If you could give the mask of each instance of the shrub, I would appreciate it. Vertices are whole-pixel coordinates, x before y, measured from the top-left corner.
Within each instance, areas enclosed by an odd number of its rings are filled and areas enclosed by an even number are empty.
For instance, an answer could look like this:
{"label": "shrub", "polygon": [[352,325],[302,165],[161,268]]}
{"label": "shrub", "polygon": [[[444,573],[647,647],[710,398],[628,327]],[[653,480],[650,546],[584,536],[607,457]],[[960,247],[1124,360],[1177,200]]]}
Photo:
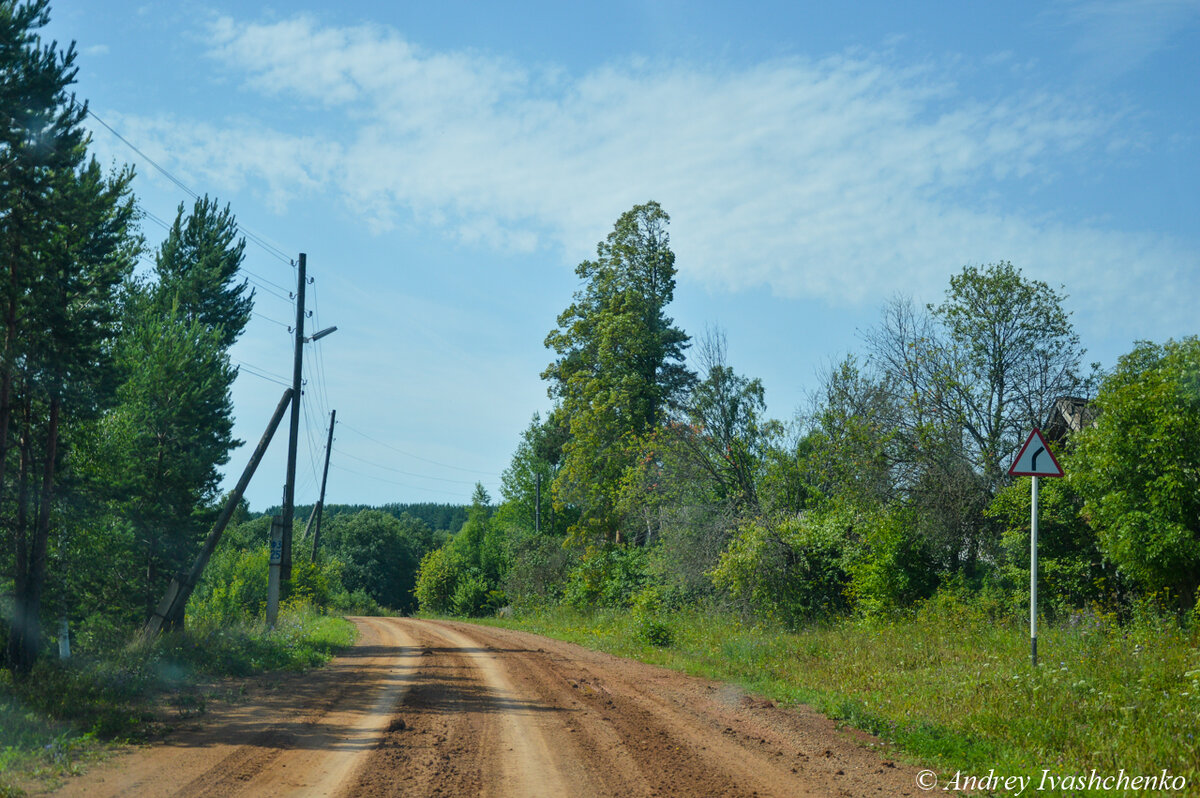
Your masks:
{"label": "shrub", "polygon": [[635,635],[641,642],[658,647],[669,647],[673,642],[674,636],[672,627],[665,617],[667,607],[663,592],[657,586],[650,586],[639,592],[633,601],[633,614]]}
{"label": "shrub", "polygon": [[856,612],[868,617],[886,615],[911,606],[933,594],[938,583],[934,557],[925,538],[919,534],[912,512],[898,508],[890,508],[876,513],[858,514],[843,510],[824,522],[842,524],[854,534],[847,546],[844,564],[849,580],[847,594]]}
{"label": "shrub", "polygon": [[757,519],[743,523],[737,530],[712,573],[714,585],[728,593],[756,615],[794,628],[805,621],[848,609],[847,590],[850,579],[843,567],[844,530],[838,527],[836,516],[824,519],[807,514],[801,518]]}
{"label": "shrub", "polygon": [[453,555],[446,547],[428,552],[422,559],[418,571],[415,593],[422,612],[447,613],[452,611],[455,593],[460,576],[460,568]]}
{"label": "shrub", "polygon": [[491,590],[488,583],[481,575],[472,573],[462,576],[457,582],[451,601],[451,607],[454,614],[469,617],[478,617],[492,613],[504,604],[503,594],[498,591]]}
{"label": "shrub", "polygon": [[535,605],[548,603],[560,597],[570,564],[570,554],[560,538],[523,532],[513,527],[507,540],[509,566],[502,583],[505,592],[516,605]]}
{"label": "shrub", "polygon": [[640,547],[612,544],[601,547],[588,547],[578,563],[569,573],[564,588],[564,602],[579,609],[591,607],[621,607],[630,605],[636,592],[648,581],[646,550]]}

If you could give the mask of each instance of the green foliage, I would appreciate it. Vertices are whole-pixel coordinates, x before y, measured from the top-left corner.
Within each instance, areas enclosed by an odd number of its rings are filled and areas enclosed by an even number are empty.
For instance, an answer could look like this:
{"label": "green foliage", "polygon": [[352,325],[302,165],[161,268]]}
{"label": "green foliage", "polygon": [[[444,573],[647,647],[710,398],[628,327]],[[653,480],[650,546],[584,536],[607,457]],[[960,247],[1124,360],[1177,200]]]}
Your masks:
{"label": "green foliage", "polygon": [[504,502],[500,511],[503,515],[501,523],[533,530],[540,525],[542,534],[564,535],[576,515],[569,511],[555,512],[552,487],[562,456],[562,446],[565,441],[566,431],[561,425],[561,413],[553,413],[544,423],[537,413],[523,433],[509,465],[502,475],[501,492]]}
{"label": "green foliage", "polygon": [[667,615],[668,610],[662,591],[654,586],[649,586],[640,591],[634,598],[632,606],[633,625],[635,638],[648,645],[659,647],[670,647],[674,639],[673,629]]}
{"label": "green foliage", "polygon": [[1185,609],[1194,605],[1200,585],[1200,430],[1200,339],[1190,337],[1161,345],[1142,343],[1120,360],[1116,369],[1103,383],[1096,400],[1100,412],[1095,427],[1079,435],[1078,450],[1068,477],[1084,499],[1084,514],[1097,533],[1100,547],[1106,556],[1147,591],[1171,590]]}
{"label": "green foliage", "polygon": [[648,577],[647,553],[644,548],[628,545],[609,544],[601,546],[588,547],[568,574],[563,590],[563,601],[570,606],[581,609],[591,607],[618,607],[629,606],[638,592],[646,584]]}
{"label": "green foliage", "polygon": [[432,534],[425,524],[410,516],[404,516],[400,519],[379,510],[363,510],[356,514],[335,516],[322,529],[325,551],[342,562],[341,581],[349,592],[361,591],[380,605],[405,612],[415,609],[413,594],[421,555],[427,549]]}
{"label": "green foliage", "polygon": [[506,558],[509,565],[502,582],[502,589],[514,604],[520,606],[533,606],[546,604],[559,598],[570,565],[571,553],[560,538],[534,534],[520,527],[509,526],[505,536]]}
{"label": "green foliage", "polygon": [[820,517],[810,514],[800,518],[752,519],[739,526],[712,574],[714,584],[755,614],[791,628],[803,622],[832,615],[848,608],[847,590],[850,579],[843,565],[847,531],[837,513]]}
{"label": "green foliage", "polygon": [[453,611],[453,600],[460,574],[460,564],[451,551],[444,547],[429,552],[422,558],[418,571],[415,593],[421,611],[443,614]]}
{"label": "green foliage", "polygon": [[141,587],[143,606],[148,609],[159,599],[173,573],[188,568],[207,525],[197,512],[215,500],[220,477],[219,466],[227,462],[233,445],[231,384],[236,376],[218,335],[196,321],[185,322],[176,312],[154,313],[144,298],[132,303],[125,331],[117,348],[117,361],[124,378],[116,394],[120,403],[97,424],[87,466],[93,479],[106,485],[108,499],[114,510],[133,524],[140,558],[148,565]]}
{"label": "green foliage", "polygon": [[944,303],[930,310],[945,329],[946,341],[938,346],[940,351],[937,380],[944,389],[945,405],[975,445],[974,458],[992,493],[1006,482],[1001,459],[1019,446],[1028,430],[1039,425],[1055,398],[1074,394],[1080,385],[1079,367],[1083,352],[1064,305],[1067,295],[1043,282],[1029,279],[1008,261],[980,267],[966,266],[960,274],[951,277]]}
{"label": "green foliage", "polygon": [[4,326],[0,366],[0,476],[0,506],[4,507],[5,549],[0,571],[12,577],[12,607],[4,619],[9,628],[4,660],[21,674],[29,674],[41,647],[42,597],[46,584],[51,532],[58,520],[58,502],[76,487],[70,455],[72,429],[95,418],[113,399],[113,341],[117,333],[117,296],[141,247],[131,191],[132,169],[123,169],[106,175],[94,158],[87,158],[87,139],[82,124],[88,110],[67,91],[75,79],[74,47],[56,53],[57,43],[44,45],[37,31],[49,22],[46,1],[0,5],[0,150],[0,302]]}
{"label": "green foliage", "polygon": [[618,496],[621,477],[636,455],[638,438],[652,431],[695,379],[682,363],[689,337],[666,316],[665,309],[673,298],[675,267],[666,227],[670,219],[657,203],[652,202],[630,209],[619,218],[612,233],[597,246],[597,260],[581,262],[575,272],[586,285],[575,294],[575,301],[557,318],[558,326],[544,341],[559,356],[541,375],[550,382],[549,394],[558,400],[570,436],[562,446],[562,464],[554,483],[556,507],[575,506],[581,515],[572,529],[576,539],[601,542],[619,540]]}
{"label": "green foliage", "polygon": [[913,606],[932,595],[938,586],[938,573],[928,544],[915,525],[913,511],[899,506],[892,506],[880,511],[856,515],[844,511],[837,516],[839,523],[846,523],[853,533],[844,553],[844,567],[849,579],[847,595],[857,613],[869,617],[891,615]]}
{"label": "green foliage", "polygon": [[490,499],[481,485],[477,485],[467,520],[459,531],[442,548],[430,552],[422,559],[418,572],[415,594],[421,609],[428,612],[475,616],[498,609],[506,601],[501,585],[508,567],[508,554],[502,530],[491,517]]}
{"label": "green foliage", "polygon": [[187,323],[195,322],[216,335],[219,348],[225,351],[235,342],[248,322],[253,306],[253,291],[247,294],[248,283],[244,279],[238,284],[239,272],[244,255],[245,241],[239,238],[237,222],[228,205],[222,210],[218,201],[205,197],[196,199],[192,211],[185,218],[184,205],[180,204],[176,217],[157,253],[155,269],[158,279],[153,295],[159,313],[176,312]]}
{"label": "green foliage", "polygon": [[476,617],[492,614],[506,603],[506,598],[502,591],[493,589],[490,583],[477,573],[470,572],[463,575],[457,580],[450,603],[453,614],[468,617]]}
{"label": "green foliage", "polygon": [[[1071,479],[1043,479],[1039,484],[1038,594],[1041,610],[1053,618],[1064,617],[1081,608],[1116,605],[1126,592],[1126,581],[1102,553],[1096,533],[1084,518],[1084,500]],[[1021,478],[1000,492],[986,512],[1005,525],[996,572],[992,577],[998,587],[1010,596],[1014,607],[1028,606],[1029,596],[1031,491],[1029,478]],[[1055,453],[1067,474],[1077,473],[1083,467],[1069,453]]]}

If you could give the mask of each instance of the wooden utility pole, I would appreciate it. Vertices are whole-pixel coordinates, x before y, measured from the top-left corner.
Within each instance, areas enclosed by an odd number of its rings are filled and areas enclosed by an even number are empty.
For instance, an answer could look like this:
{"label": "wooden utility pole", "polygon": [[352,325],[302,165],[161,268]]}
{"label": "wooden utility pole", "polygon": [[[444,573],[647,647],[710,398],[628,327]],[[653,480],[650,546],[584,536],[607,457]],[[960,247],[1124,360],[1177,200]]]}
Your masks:
{"label": "wooden utility pole", "polygon": [[314,509],[315,525],[313,534],[311,559],[313,563],[317,563],[321,521],[332,445],[334,428],[336,419],[336,408],[331,413],[322,478],[318,501]]}
{"label": "wooden utility pole", "polygon": [[536,473],[535,492],[535,534],[540,534],[541,496],[541,473]]}
{"label": "wooden utility pole", "polygon": [[306,269],[306,253],[299,254],[296,300],[296,320],[294,330],[294,356],[292,390],[295,398],[291,408],[288,451],[282,513],[283,533],[281,571],[281,580],[291,579],[292,553],[292,529],[294,513],[296,464],[302,385],[302,371],[304,336]]}
{"label": "wooden utility pole", "polygon": [[294,395],[292,389],[286,389],[270,421],[241,476],[225,503],[190,571],[186,574],[177,574],[170,584],[167,591],[155,612],[145,624],[144,631],[150,635],[157,635],[165,625],[168,629],[182,627],[184,618],[184,609],[193,590],[200,578],[256,469],[265,453],[282,419],[283,414]]}

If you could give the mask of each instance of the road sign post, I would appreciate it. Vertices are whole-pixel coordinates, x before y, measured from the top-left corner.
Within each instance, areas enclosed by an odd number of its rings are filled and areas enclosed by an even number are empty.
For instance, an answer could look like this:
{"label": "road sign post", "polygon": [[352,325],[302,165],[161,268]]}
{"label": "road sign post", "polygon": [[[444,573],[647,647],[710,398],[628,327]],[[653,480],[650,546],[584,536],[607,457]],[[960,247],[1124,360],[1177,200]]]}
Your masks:
{"label": "road sign post", "polygon": [[1038,499],[1039,477],[1063,477],[1064,473],[1040,430],[1035,427],[1021,448],[1008,473],[1014,476],[1031,476],[1031,483],[1030,610],[1031,659],[1033,666],[1037,667],[1037,591]]}

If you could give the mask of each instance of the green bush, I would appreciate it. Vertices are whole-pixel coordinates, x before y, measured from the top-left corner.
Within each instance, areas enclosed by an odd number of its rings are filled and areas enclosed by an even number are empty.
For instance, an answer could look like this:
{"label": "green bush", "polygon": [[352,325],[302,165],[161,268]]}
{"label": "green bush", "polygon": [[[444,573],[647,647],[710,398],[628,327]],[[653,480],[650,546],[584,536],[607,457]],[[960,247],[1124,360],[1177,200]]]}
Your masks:
{"label": "green bush", "polygon": [[539,535],[513,527],[507,538],[507,557],[509,565],[502,583],[503,589],[515,605],[526,606],[544,605],[560,598],[570,563],[570,553],[564,546],[561,538]]}
{"label": "green bush", "polygon": [[655,586],[649,586],[638,593],[633,600],[633,616],[635,637],[643,643],[658,647],[668,647],[672,645],[674,637],[673,628],[667,619],[669,610],[668,604],[661,589]]}
{"label": "green bush", "polygon": [[488,582],[481,575],[472,573],[463,576],[457,582],[451,604],[454,614],[467,617],[479,617],[492,614],[505,603],[504,594],[491,588]]}
{"label": "green bush", "polygon": [[809,514],[799,518],[757,519],[745,522],[737,530],[712,573],[714,585],[742,604],[744,608],[761,617],[793,628],[805,621],[845,611],[849,605],[847,594],[850,578],[844,568],[845,529],[840,527],[836,516],[821,517]]}
{"label": "green bush", "polygon": [[436,613],[448,613],[453,611],[455,594],[460,575],[460,567],[453,555],[446,547],[429,551],[422,559],[418,571],[415,592],[421,611]]}
{"label": "green bush", "polygon": [[852,533],[852,540],[848,542],[844,559],[844,567],[849,579],[847,594],[856,612],[868,617],[887,615],[911,606],[933,594],[937,587],[938,581],[934,558],[926,540],[919,534],[913,512],[898,508],[889,508],[878,512],[863,515],[845,511],[828,516],[823,523],[842,525]]}
{"label": "green bush", "polygon": [[589,547],[568,574],[563,593],[563,600],[571,606],[581,609],[592,607],[621,607],[630,605],[635,595],[648,581],[647,555],[645,548],[625,545],[606,545],[601,547]]}

